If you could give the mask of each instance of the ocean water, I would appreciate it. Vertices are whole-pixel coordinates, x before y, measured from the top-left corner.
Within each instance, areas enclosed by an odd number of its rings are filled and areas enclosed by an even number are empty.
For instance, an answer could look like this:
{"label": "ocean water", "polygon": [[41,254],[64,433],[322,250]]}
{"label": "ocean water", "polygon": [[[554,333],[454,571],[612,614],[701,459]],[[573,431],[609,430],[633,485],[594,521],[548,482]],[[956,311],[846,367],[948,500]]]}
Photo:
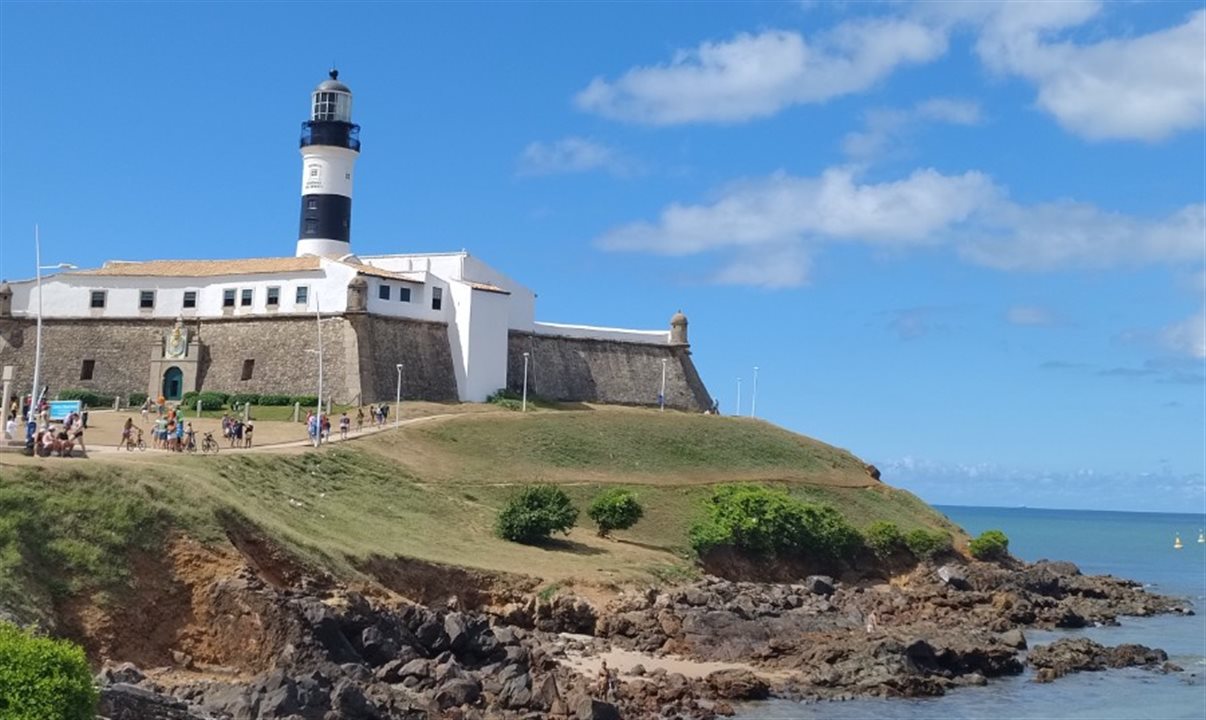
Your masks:
{"label": "ocean water", "polygon": [[[939,506],[940,510],[973,535],[988,529],[1000,529],[1008,535],[1012,554],[1029,561],[1045,558],[1074,561],[1087,574],[1108,574],[1141,581],[1157,592],[1186,598],[1192,602],[1198,615],[1122,619],[1119,627],[1044,632],[1026,631],[1030,646],[1069,636],[1086,636],[1106,645],[1134,642],[1164,649],[1186,673],[1164,675],[1132,669],[1077,673],[1044,685],[1032,682],[1029,670],[1022,676],[993,680],[986,687],[957,689],[940,698],[916,700],[859,700],[844,702],[800,703],[776,701],[743,707],[738,717],[748,720],[928,720],[935,718],[978,720],[1048,720],[1055,718],[1094,720],[1205,720],[1206,716],[1206,546],[1197,542],[1199,530],[1206,527],[1206,518],[1199,514],[1140,513]],[[1185,548],[1173,550],[1175,535],[1179,534]]]}

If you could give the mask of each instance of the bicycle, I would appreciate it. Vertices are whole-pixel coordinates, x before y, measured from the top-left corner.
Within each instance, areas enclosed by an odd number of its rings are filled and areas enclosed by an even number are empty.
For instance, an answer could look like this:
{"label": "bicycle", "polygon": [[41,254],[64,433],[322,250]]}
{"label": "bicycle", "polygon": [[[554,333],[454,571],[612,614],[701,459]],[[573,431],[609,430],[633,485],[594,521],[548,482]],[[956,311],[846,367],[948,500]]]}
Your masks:
{"label": "bicycle", "polygon": [[128,437],[125,444],[127,451],[132,452],[136,448],[140,451],[146,451],[146,446],[141,429],[138,429],[135,436]]}
{"label": "bicycle", "polygon": [[219,444],[210,432],[206,432],[201,445],[202,452],[206,454],[212,453],[217,454],[220,448]]}

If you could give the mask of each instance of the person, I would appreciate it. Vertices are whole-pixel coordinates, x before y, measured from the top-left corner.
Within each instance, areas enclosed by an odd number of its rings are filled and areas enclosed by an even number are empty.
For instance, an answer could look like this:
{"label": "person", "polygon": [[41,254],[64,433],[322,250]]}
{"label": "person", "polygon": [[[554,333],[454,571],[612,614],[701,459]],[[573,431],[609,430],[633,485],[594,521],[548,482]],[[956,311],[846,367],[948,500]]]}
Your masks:
{"label": "person", "polygon": [[122,429],[121,438],[117,446],[119,448],[126,446],[131,442],[131,437],[134,425],[134,422],[132,418],[128,417],[123,425]]}
{"label": "person", "polygon": [[317,416],[313,412],[309,412],[307,418],[307,429],[308,435],[312,443],[317,443],[319,439],[319,428]]}
{"label": "person", "polygon": [[331,424],[329,416],[324,413],[321,417],[321,429],[324,441],[330,441]]}
{"label": "person", "polygon": [[176,450],[177,429],[178,425],[173,418],[166,419],[166,426],[164,434],[164,448],[170,451]]}
{"label": "person", "polygon": [[141,407],[141,417],[144,424],[148,421],[149,412],[151,405],[151,401],[149,397],[144,401]]}
{"label": "person", "polygon": [[195,432],[190,422],[186,423],[185,440],[185,449],[196,449]]}
{"label": "person", "polygon": [[341,440],[346,440],[348,436],[348,432],[350,427],[350,419],[345,410],[341,415],[339,424]]}
{"label": "person", "polygon": [[382,426],[385,426],[387,422],[389,411],[389,406],[385,403],[381,403],[381,422]]}
{"label": "person", "polygon": [[249,422],[243,427],[244,447],[247,448],[252,448],[253,423]]}
{"label": "person", "polygon": [[153,446],[157,448],[165,447],[166,441],[167,421],[161,414],[155,422],[153,432]]}
{"label": "person", "polygon": [[184,423],[181,419],[180,421],[173,420],[176,426],[175,431],[175,450],[181,453],[184,449]]}
{"label": "person", "polygon": [[84,404],[81,418],[82,428],[87,430],[88,426],[89,414],[89,409],[87,405]]}
{"label": "person", "polygon": [[615,695],[615,678],[613,672],[609,669],[605,660],[601,660],[601,665],[598,678],[597,693],[602,699],[607,700]]}
{"label": "person", "polygon": [[364,419],[365,415],[363,407],[359,407],[357,412],[356,427],[358,432],[362,431]]}
{"label": "person", "polygon": [[865,623],[865,629],[867,633],[874,633],[878,628],[878,619],[876,613],[873,611],[866,616]]}
{"label": "person", "polygon": [[230,446],[233,448],[239,447],[241,444],[243,439],[244,427],[242,421],[236,418],[233,422]]}
{"label": "person", "polygon": [[83,454],[86,455],[87,452],[83,437],[86,426],[87,425],[81,421],[70,434],[70,443],[74,445],[78,444]]}
{"label": "person", "polygon": [[9,413],[9,415],[4,428],[4,436],[6,440],[11,440],[15,439],[17,425],[15,412]]}

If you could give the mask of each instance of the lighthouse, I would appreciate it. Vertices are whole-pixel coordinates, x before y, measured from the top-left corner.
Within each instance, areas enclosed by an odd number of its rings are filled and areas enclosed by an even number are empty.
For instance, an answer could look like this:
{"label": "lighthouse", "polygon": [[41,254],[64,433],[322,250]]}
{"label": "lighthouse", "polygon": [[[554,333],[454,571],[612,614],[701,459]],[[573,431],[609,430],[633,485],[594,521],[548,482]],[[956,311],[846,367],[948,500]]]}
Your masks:
{"label": "lighthouse", "polygon": [[350,225],[354,166],[360,151],[359,126],[351,122],[352,95],[350,89],[338,80],[338,70],[332,69],[327,78],[313,90],[310,119],[302,124],[299,149],[303,159],[300,222],[296,255],[317,255],[338,258],[350,253]]}

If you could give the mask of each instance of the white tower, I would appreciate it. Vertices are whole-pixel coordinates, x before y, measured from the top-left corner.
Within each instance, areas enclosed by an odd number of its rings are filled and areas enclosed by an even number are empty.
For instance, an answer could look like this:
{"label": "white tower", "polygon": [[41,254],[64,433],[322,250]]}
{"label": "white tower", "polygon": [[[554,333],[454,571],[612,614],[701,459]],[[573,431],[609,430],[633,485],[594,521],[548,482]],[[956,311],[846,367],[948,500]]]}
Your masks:
{"label": "white tower", "polygon": [[303,158],[301,211],[296,254],[341,257],[350,253],[350,225],[354,166],[360,150],[359,127],[351,122],[352,95],[350,89],[338,80],[338,71],[332,68],[329,79],[319,84],[313,92],[311,119],[302,124],[300,151]]}

